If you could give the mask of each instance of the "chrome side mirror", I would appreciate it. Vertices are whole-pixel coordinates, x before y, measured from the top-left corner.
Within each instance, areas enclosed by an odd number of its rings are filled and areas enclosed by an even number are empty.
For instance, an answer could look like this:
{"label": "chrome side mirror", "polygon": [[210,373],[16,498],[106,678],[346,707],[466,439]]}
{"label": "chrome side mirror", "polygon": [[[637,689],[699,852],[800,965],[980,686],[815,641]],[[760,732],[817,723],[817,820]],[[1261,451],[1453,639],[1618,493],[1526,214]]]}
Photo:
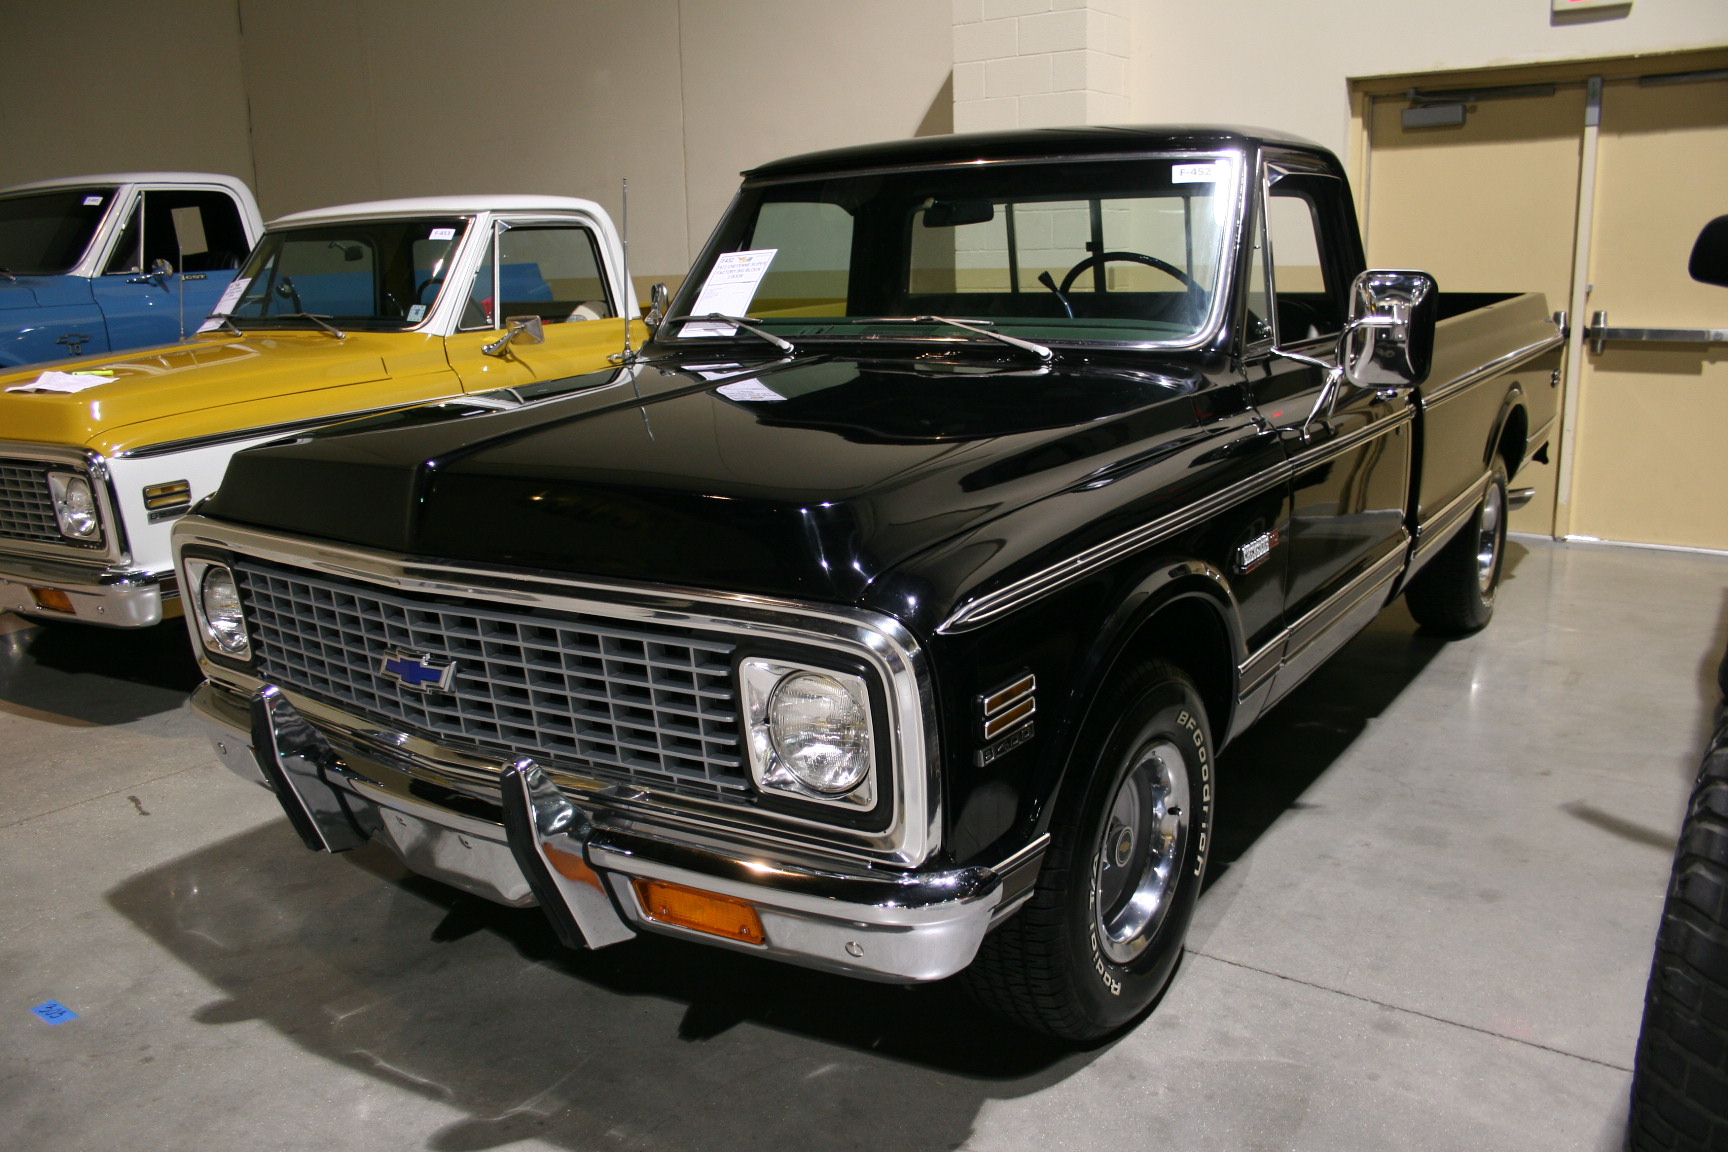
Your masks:
{"label": "chrome side mirror", "polygon": [[542,318],[538,315],[507,317],[505,331],[499,338],[481,347],[482,354],[497,357],[507,357],[511,343],[518,340],[528,344],[539,344],[544,342],[544,331]]}
{"label": "chrome side mirror", "polygon": [[645,323],[651,331],[656,331],[665,318],[669,302],[669,291],[666,283],[655,283],[651,289],[651,308],[644,318]]}
{"label": "chrome side mirror", "polygon": [[174,274],[174,267],[165,258],[157,258],[150,264],[148,272],[141,276],[127,279],[127,284],[136,284],[147,283],[159,287],[163,286],[166,278]]}
{"label": "chrome side mirror", "polygon": [[1357,275],[1350,288],[1348,321],[1340,338],[1338,360],[1345,379],[1355,385],[1368,388],[1409,387],[1423,383],[1431,368],[1439,291],[1434,278],[1425,272],[1400,270],[1369,270]]}

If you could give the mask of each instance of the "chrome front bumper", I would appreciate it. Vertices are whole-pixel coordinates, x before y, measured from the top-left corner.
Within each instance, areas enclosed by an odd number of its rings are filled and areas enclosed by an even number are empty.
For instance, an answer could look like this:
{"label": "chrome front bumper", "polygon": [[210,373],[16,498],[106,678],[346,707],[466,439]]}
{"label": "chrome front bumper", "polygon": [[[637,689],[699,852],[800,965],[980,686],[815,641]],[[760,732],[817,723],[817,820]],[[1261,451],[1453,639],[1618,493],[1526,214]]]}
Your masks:
{"label": "chrome front bumper", "polygon": [[[15,611],[42,619],[70,620],[113,627],[148,627],[164,620],[164,612],[178,605],[178,583],[172,570],[159,573],[128,572],[12,556],[0,558],[0,611]],[[31,592],[32,588],[57,590],[66,593],[72,605],[71,613],[41,606]]]}
{"label": "chrome front bumper", "polygon": [[[339,750],[275,688],[268,685],[249,699],[208,681],[191,697],[194,713],[210,731],[219,756],[233,772],[273,790],[308,848],[336,852],[379,839],[413,871],[506,905],[542,905],[564,944],[599,948],[650,930],[838,973],[889,982],[921,982],[947,977],[970,964],[987,929],[1017,909],[1030,894],[1045,848],[1044,838],[992,867],[976,866],[936,872],[832,871],[681,840],[633,819],[576,802],[530,760],[502,765],[497,807],[439,791],[402,764],[349,747]],[[762,918],[763,943],[734,940],[657,921],[644,909],[632,880],[659,880],[750,903]]]}

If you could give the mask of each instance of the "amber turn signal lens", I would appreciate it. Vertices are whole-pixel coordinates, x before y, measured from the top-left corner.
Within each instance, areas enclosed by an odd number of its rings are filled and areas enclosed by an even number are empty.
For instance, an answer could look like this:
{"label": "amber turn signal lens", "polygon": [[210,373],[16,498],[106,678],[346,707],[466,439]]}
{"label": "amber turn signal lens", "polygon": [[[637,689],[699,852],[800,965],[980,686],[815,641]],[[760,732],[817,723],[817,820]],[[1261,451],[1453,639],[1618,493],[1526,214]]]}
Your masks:
{"label": "amber turn signal lens", "polygon": [[657,921],[727,938],[757,944],[765,943],[764,931],[756,908],[749,903],[665,882],[638,879],[633,881],[638,898],[648,916]]}
{"label": "amber turn signal lens", "polygon": [[64,590],[31,587],[29,590],[38,608],[71,614],[75,610],[68,594]]}

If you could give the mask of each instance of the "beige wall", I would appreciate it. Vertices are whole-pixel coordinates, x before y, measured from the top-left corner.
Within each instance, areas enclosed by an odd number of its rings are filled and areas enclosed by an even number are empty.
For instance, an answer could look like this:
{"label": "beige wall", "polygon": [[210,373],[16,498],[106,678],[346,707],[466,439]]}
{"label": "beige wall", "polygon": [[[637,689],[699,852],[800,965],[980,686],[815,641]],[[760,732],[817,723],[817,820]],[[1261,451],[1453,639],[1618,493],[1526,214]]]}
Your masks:
{"label": "beige wall", "polygon": [[55,4],[0,0],[0,183],[116,168],[200,168],[236,173],[252,183],[266,217],[341,202],[430,194],[521,192],[587,196],[618,214],[620,178],[630,179],[632,264],[640,279],[681,274],[736,189],[739,170],[790,153],[951,130],[951,30],[949,5],[931,0],[300,0],[76,0]]}
{"label": "beige wall", "polygon": [[224,172],[252,180],[235,0],[59,0],[53,3],[0,0],[0,186],[46,178],[121,170],[170,169]]}
{"label": "beige wall", "polygon": [[1546,0],[1308,0],[1300,5],[1276,0],[1135,0],[1132,106],[1136,122],[1218,122],[1248,124],[1294,132],[1348,155],[1350,138],[1348,78],[1415,73],[1697,48],[1728,43],[1728,3],[1723,0],[1635,0],[1624,17],[1580,20],[1587,12],[1552,18]]}

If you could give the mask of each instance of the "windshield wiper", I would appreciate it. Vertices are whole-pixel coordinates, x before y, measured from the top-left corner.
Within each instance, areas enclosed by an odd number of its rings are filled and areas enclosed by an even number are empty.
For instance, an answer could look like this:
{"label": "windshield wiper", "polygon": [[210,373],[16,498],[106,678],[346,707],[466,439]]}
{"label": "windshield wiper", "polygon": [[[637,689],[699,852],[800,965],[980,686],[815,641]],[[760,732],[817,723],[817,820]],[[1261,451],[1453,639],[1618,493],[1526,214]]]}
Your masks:
{"label": "windshield wiper", "polygon": [[283,319],[305,319],[311,321],[338,340],[344,340],[348,337],[345,332],[326,322],[330,317],[317,315],[305,312],[280,313],[274,318]]}
{"label": "windshield wiper", "polygon": [[784,353],[795,354],[796,348],[791,342],[755,326],[752,321],[758,322],[757,318],[732,316],[716,313],[703,315],[687,315],[668,318],[663,324],[693,321],[710,321],[727,323],[746,330],[779,348]]}
{"label": "windshield wiper", "polygon": [[244,336],[244,332],[232,318],[229,314],[219,314],[213,317],[218,321],[218,327],[225,327],[232,331],[234,334]]}
{"label": "windshield wiper", "polygon": [[846,318],[839,321],[825,319],[824,323],[864,324],[869,323],[894,324],[912,324],[939,323],[955,327],[990,338],[1011,346],[1033,353],[1041,363],[1047,364],[1053,361],[1054,353],[1052,349],[1044,345],[1010,336],[973,323],[935,315],[922,315],[910,317],[878,317]]}

